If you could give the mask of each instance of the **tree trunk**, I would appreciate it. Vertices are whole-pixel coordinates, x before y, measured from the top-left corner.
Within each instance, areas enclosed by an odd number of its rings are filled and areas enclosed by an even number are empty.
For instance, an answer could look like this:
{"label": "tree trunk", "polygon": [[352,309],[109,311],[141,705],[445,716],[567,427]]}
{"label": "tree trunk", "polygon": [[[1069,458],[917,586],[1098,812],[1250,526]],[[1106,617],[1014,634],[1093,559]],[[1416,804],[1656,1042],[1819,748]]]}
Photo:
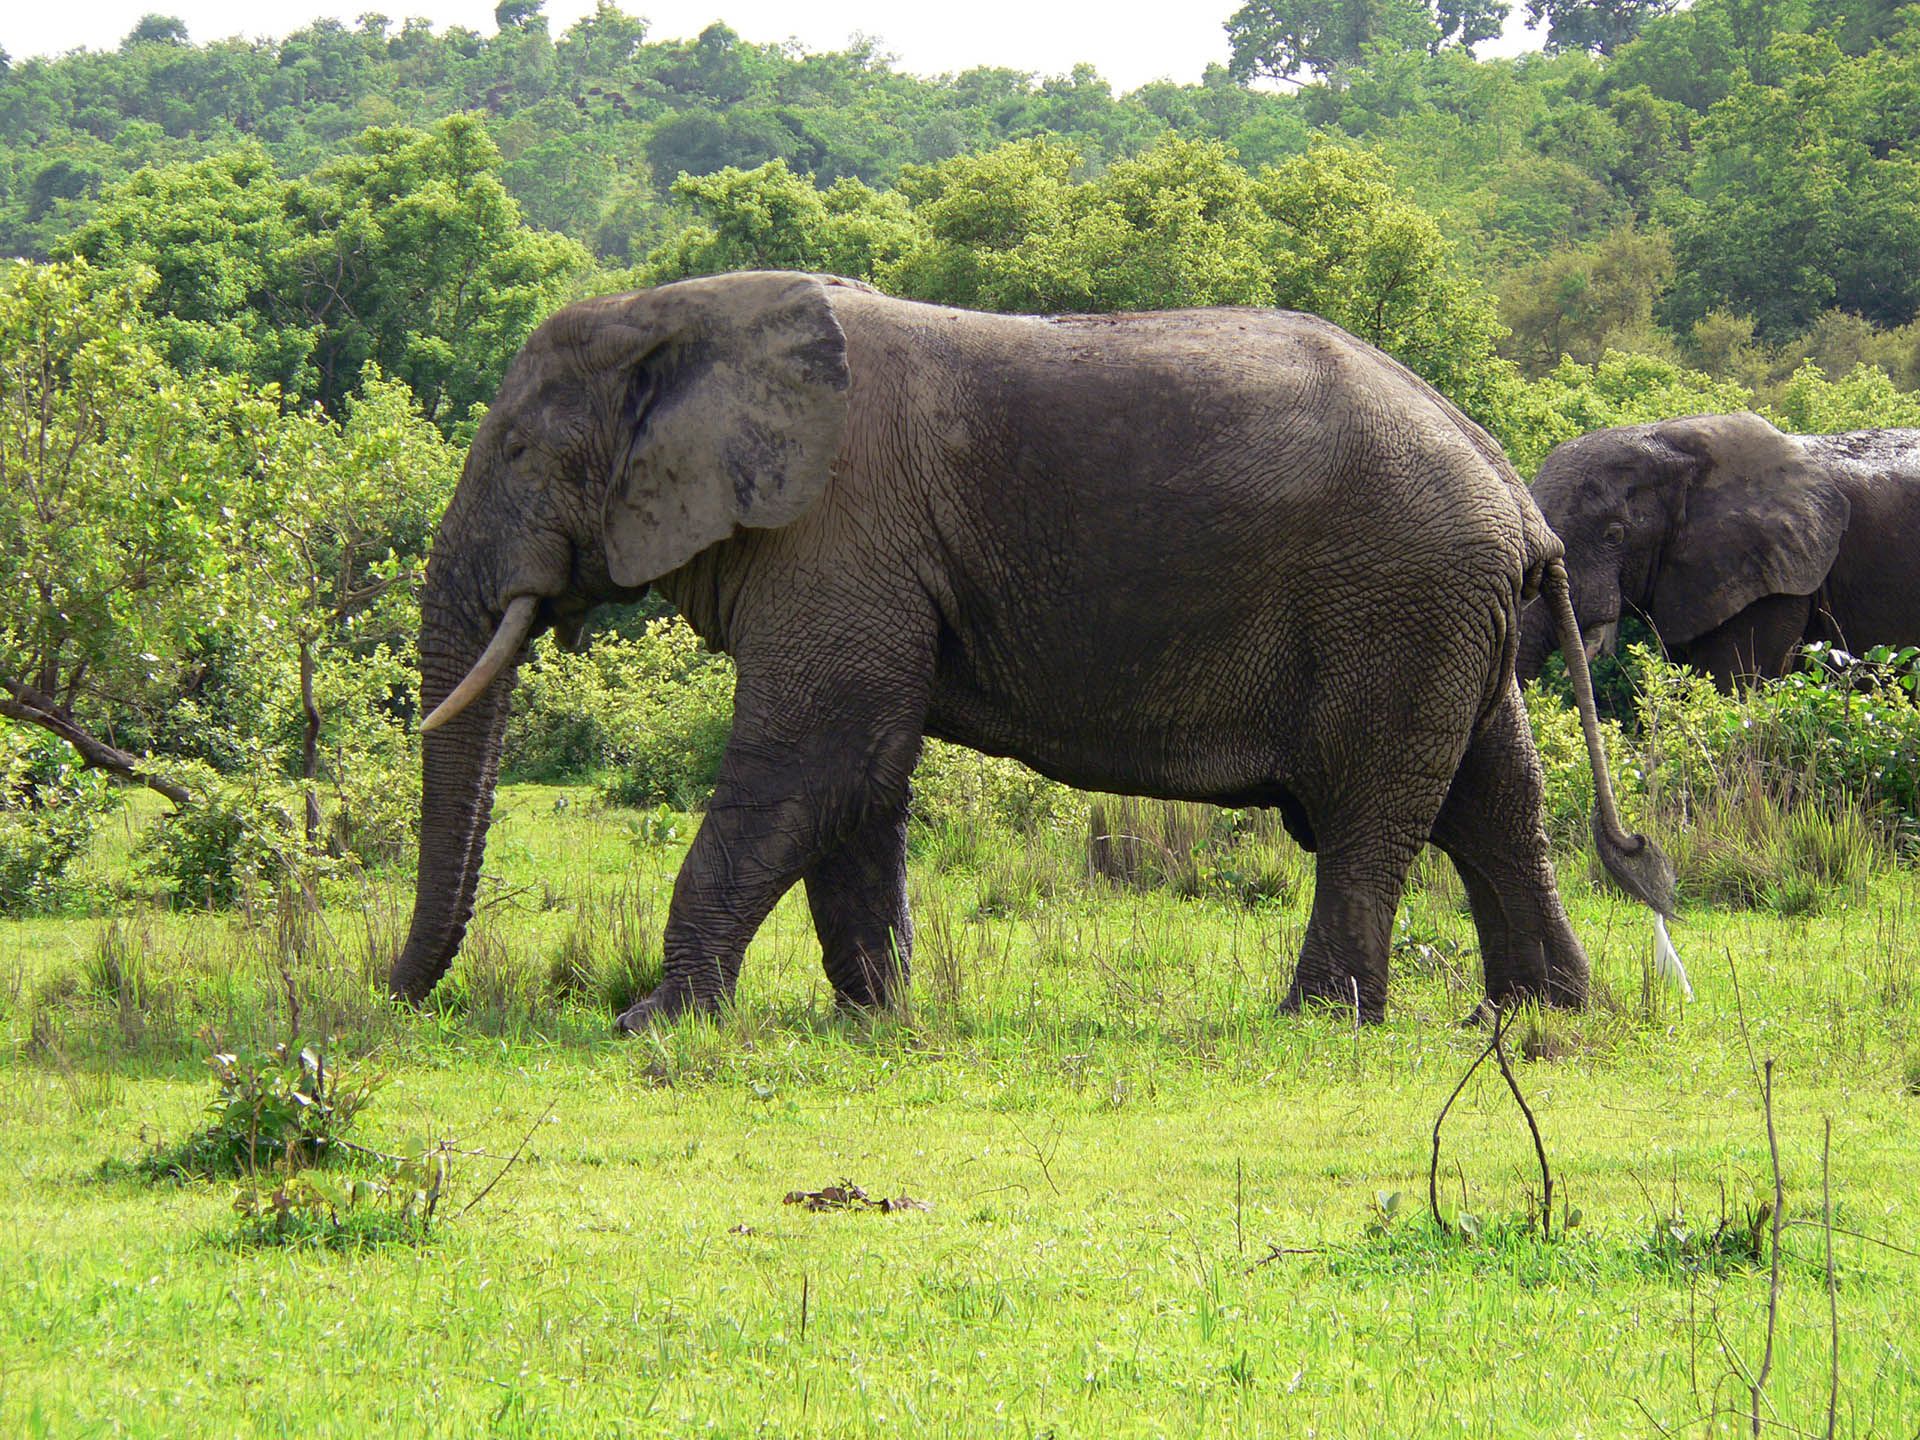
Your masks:
{"label": "tree trunk", "polygon": [[313,687],[314,667],[311,642],[303,638],[300,644],[300,683],[305,726],[303,740],[301,776],[305,787],[305,838],[310,851],[318,846],[321,821],[321,812],[316,788],[318,741],[322,720],[315,701]]}

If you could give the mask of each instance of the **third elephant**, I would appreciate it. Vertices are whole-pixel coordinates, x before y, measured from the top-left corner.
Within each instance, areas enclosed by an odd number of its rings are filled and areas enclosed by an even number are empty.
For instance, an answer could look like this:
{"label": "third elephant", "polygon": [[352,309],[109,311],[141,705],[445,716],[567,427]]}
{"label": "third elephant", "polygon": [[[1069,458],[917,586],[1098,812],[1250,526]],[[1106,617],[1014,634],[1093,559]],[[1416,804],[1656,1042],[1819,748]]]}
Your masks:
{"label": "third elephant", "polygon": [[[1705,415],[1597,431],[1559,446],[1546,458],[1532,486],[1534,499],[1564,546],[1572,598],[1589,654],[1611,645],[1623,613],[1637,612],[1651,622],[1674,658],[1704,670],[1725,690],[1740,679],[1777,676],[1792,668],[1800,645],[1823,640],[1856,651],[1880,644],[1920,643],[1920,430],[1874,430],[1832,435],[1787,435],[1755,414]],[[1536,676],[1552,646],[1548,616],[1529,614],[1517,667],[1522,680]]]}

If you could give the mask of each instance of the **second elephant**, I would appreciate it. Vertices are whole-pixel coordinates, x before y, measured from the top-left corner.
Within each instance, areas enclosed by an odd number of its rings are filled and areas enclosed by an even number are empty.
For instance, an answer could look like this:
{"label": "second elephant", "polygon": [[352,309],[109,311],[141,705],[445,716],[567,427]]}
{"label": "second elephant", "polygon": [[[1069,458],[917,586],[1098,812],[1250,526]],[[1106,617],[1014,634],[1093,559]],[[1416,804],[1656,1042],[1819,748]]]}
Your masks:
{"label": "second elephant", "polygon": [[[1709,673],[1724,690],[1742,678],[1779,676],[1792,667],[1801,644],[1822,640],[1856,651],[1878,644],[1920,645],[1920,430],[1879,430],[1808,436],[1785,434],[1757,415],[1741,412],[1606,429],[1566,442],[1549,454],[1532,486],[1534,499],[1563,544],[1573,601],[1589,654],[1610,645],[1621,617],[1631,611],[1646,616],[1673,657]],[[1521,680],[1534,678],[1554,644],[1547,616],[1529,615],[1518,665]]]}

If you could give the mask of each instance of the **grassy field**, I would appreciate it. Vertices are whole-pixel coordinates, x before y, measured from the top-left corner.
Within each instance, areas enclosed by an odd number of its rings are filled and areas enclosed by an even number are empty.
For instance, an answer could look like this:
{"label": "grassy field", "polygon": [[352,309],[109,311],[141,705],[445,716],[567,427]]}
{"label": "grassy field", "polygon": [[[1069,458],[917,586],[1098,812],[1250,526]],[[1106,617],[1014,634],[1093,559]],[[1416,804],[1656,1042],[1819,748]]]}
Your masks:
{"label": "grassy field", "polygon": [[[1699,994],[1689,1006],[1649,981],[1648,917],[1568,868],[1564,888],[1601,982],[1594,1010],[1518,1021],[1515,1070],[1541,1127],[1556,1186],[1552,1239],[1530,1224],[1540,1180],[1527,1128],[1492,1063],[1466,1085],[1443,1131],[1441,1209],[1476,1233],[1440,1233],[1425,1213],[1434,1117],[1486,1039],[1457,1023],[1479,996],[1471,928],[1450,872],[1425,860],[1403,913],[1387,1026],[1277,1015],[1312,887],[1300,858],[1269,855],[1258,904],[1120,889],[1086,877],[1082,835],[919,837],[914,872],[919,942],[911,1012],[865,1024],[833,1017],[801,895],[786,899],[750,954],[737,1007],[725,1018],[619,1042],[607,1032],[611,1004],[644,977],[691,820],[595,809],[584,790],[503,788],[479,925],[432,1014],[394,1015],[377,988],[411,898],[404,883],[336,884],[325,909],[6,922],[0,937],[0,1435],[953,1435],[1542,1436],[1742,1433],[1769,1324],[1769,1135],[1749,1057],[1772,1061],[1786,1224],[1762,1423],[1767,1434],[1827,1434],[1831,1344],[1839,1346],[1834,1434],[1920,1435],[1920,876],[1891,866],[1804,915],[1694,910],[1677,932]],[[330,1060],[386,1077],[350,1136],[382,1151],[452,1142],[451,1189],[426,1239],[328,1238],[324,1227],[279,1244],[234,1214],[232,1182],[143,1180],[136,1162],[195,1129],[211,1096],[208,1036],[241,1051],[287,1033],[289,986],[305,1041],[331,1035]],[[932,1209],[810,1211],[783,1198],[845,1181]],[[110,833],[92,864],[118,876],[139,809]],[[1829,1291],[1822,1183],[1830,1184],[1834,1280]]]}

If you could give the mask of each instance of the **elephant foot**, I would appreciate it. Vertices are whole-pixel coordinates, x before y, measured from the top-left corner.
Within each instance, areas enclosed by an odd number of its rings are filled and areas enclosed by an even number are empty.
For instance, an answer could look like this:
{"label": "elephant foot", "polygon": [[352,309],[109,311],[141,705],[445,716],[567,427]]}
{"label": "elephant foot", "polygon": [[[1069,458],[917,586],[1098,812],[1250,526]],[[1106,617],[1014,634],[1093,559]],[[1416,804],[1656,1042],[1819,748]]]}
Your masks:
{"label": "elephant foot", "polygon": [[1385,1010],[1384,999],[1375,1000],[1367,994],[1368,987],[1349,980],[1343,988],[1304,987],[1297,978],[1278,1007],[1283,1015],[1327,1011],[1337,1011],[1349,1016],[1353,1015],[1358,997],[1359,1018],[1363,1024],[1384,1024]]}
{"label": "elephant foot", "polygon": [[872,1015],[899,1008],[909,988],[906,966],[889,954],[874,954],[864,949],[837,964],[828,961],[827,972],[833,985],[836,1010],[843,1014]]}
{"label": "elephant foot", "polygon": [[1499,1007],[1492,999],[1483,999],[1456,1023],[1457,1028],[1490,1030],[1499,1017]]}
{"label": "elephant foot", "polygon": [[702,999],[683,981],[667,980],[620,1015],[614,1023],[615,1033],[625,1035],[637,1034],[656,1024],[669,1023],[687,1013],[710,1015],[717,1013],[720,1003],[718,999]]}

